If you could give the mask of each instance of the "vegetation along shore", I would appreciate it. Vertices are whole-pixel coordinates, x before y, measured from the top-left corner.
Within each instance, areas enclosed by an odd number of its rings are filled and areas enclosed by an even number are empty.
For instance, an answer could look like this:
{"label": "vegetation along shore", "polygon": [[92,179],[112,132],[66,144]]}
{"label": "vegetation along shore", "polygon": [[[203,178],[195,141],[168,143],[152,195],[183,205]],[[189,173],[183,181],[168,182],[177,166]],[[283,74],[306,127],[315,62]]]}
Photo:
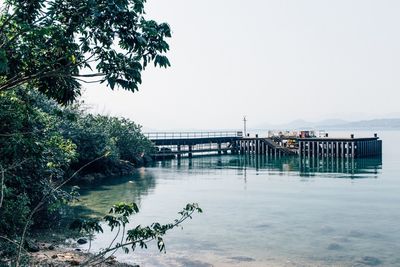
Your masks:
{"label": "vegetation along shore", "polygon": [[[68,203],[79,196],[79,189],[76,185],[118,175],[128,175],[137,167],[148,163],[150,154],[155,148],[141,132],[141,127],[131,120],[109,116],[89,114],[79,100],[83,83],[103,83],[112,89],[119,88],[134,92],[142,82],[141,73],[149,63],[162,67],[170,66],[168,59],[164,54],[170,49],[165,39],[171,37],[170,25],[145,18],[144,0],[101,1],[49,0],[21,1],[5,0],[0,5],[0,234],[0,264],[7,266],[22,266],[63,264],[61,258],[73,257],[68,264],[91,265],[112,260],[112,254],[119,249],[127,253],[134,250],[136,246],[146,248],[148,241],[155,240],[160,251],[165,250],[162,237],[167,231],[180,225],[195,212],[202,212],[196,204],[187,204],[173,223],[164,225],[159,223],[127,229],[130,217],[139,211],[135,203],[117,203],[110,208],[110,213],[100,218],[69,218],[72,224],[66,225],[61,224]],[[78,236],[90,236],[108,226],[115,231],[119,241],[107,245],[104,251],[88,254],[61,251],[58,242],[48,245],[42,237],[35,240],[34,233],[42,231],[47,236],[60,227],[64,227],[63,234]]]}

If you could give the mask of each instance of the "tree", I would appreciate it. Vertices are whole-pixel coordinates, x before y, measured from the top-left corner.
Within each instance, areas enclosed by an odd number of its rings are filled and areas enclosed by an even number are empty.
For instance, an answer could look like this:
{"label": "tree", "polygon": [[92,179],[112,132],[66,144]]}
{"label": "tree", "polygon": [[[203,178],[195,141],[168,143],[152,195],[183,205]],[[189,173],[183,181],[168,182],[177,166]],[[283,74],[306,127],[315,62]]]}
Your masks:
{"label": "tree", "polygon": [[172,35],[168,24],[146,19],[144,9],[145,0],[4,0],[0,15],[0,92],[9,90],[21,85],[33,87],[63,104],[70,103],[80,95],[80,82],[91,83],[95,82],[106,83],[112,90],[116,86],[133,92],[138,90],[138,86],[141,82],[141,73],[150,62],[154,62],[155,66],[166,67],[170,65],[167,57],[162,55],[169,50],[169,44],[164,40]]}

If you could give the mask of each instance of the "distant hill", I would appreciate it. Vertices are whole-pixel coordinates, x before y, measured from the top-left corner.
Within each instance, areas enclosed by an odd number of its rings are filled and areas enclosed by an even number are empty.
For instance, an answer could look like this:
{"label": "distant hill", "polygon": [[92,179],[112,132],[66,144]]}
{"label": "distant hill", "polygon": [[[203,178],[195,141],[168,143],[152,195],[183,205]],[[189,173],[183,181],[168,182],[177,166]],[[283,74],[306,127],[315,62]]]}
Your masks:
{"label": "distant hill", "polygon": [[400,129],[400,118],[396,118],[392,119],[379,119],[356,121],[348,121],[337,119],[330,119],[317,122],[310,122],[302,120],[298,120],[285,124],[276,125],[266,124],[262,124],[255,127],[250,127],[253,129],[290,130],[301,129],[308,130],[306,129],[341,130],[358,130],[391,129]]}
{"label": "distant hill", "polygon": [[250,128],[257,129],[313,129],[317,127],[327,127],[335,125],[339,125],[348,123],[348,121],[336,119],[328,119],[330,120],[325,120],[317,122],[311,122],[303,120],[296,120],[289,123],[283,124],[268,124],[264,123]]}
{"label": "distant hill", "polygon": [[359,130],[363,129],[367,130],[368,129],[400,129],[400,118],[398,119],[378,119],[350,122],[342,124],[333,125],[328,129],[355,129]]}

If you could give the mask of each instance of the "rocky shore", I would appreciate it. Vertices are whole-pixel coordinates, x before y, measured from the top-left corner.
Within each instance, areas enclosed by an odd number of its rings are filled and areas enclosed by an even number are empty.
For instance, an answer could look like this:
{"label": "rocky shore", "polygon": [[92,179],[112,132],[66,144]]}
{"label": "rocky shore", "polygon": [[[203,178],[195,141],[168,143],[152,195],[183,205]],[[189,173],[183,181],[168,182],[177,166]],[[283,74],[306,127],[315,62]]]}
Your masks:
{"label": "rocky shore", "polygon": [[[39,252],[31,253],[31,260],[29,266],[43,266],[47,267],[70,266],[81,266],[84,262],[92,257],[92,254],[80,251],[70,249],[66,248],[57,247],[53,249],[41,249]],[[100,264],[96,264],[96,266],[101,266],[130,267],[135,266],[117,262],[114,257],[111,257]]]}
{"label": "rocky shore", "polygon": [[[92,257],[93,257],[93,254],[83,251],[70,245],[59,244],[39,242],[35,243],[34,252],[30,249],[29,255],[30,257],[29,266],[46,267],[53,267],[76,266],[83,266],[83,263]],[[138,265],[131,265],[123,263],[116,261],[115,257],[111,257],[107,259],[98,260],[102,263],[96,264],[96,266],[106,267],[104,266],[125,267],[138,267]]]}

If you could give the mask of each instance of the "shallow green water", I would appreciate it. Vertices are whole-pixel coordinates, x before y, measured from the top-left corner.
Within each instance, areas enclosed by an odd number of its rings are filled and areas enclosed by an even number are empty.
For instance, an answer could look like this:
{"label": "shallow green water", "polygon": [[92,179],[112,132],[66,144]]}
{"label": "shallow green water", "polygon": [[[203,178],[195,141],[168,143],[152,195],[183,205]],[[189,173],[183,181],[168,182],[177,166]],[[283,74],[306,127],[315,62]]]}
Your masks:
{"label": "shallow green water", "polygon": [[[400,132],[385,132],[380,135],[384,141],[384,159],[339,160],[335,159],[313,160],[300,160],[296,157],[286,158],[244,157],[238,156],[218,156],[176,160],[159,163],[153,167],[141,169],[133,176],[110,180],[100,186],[83,189],[81,206],[78,210],[82,213],[99,214],[107,212],[110,206],[117,201],[133,201],[139,204],[141,212],[131,219],[132,226],[156,221],[167,223],[178,217],[177,213],[187,202],[198,202],[205,212],[185,224],[183,230],[177,229],[166,236],[167,254],[159,254],[153,245],[148,251],[138,251],[133,255],[117,254],[118,259],[143,266],[319,266],[400,266],[400,173],[399,146],[395,142],[400,136]],[[96,237],[92,245],[92,251],[106,247],[114,235],[107,232]]]}

